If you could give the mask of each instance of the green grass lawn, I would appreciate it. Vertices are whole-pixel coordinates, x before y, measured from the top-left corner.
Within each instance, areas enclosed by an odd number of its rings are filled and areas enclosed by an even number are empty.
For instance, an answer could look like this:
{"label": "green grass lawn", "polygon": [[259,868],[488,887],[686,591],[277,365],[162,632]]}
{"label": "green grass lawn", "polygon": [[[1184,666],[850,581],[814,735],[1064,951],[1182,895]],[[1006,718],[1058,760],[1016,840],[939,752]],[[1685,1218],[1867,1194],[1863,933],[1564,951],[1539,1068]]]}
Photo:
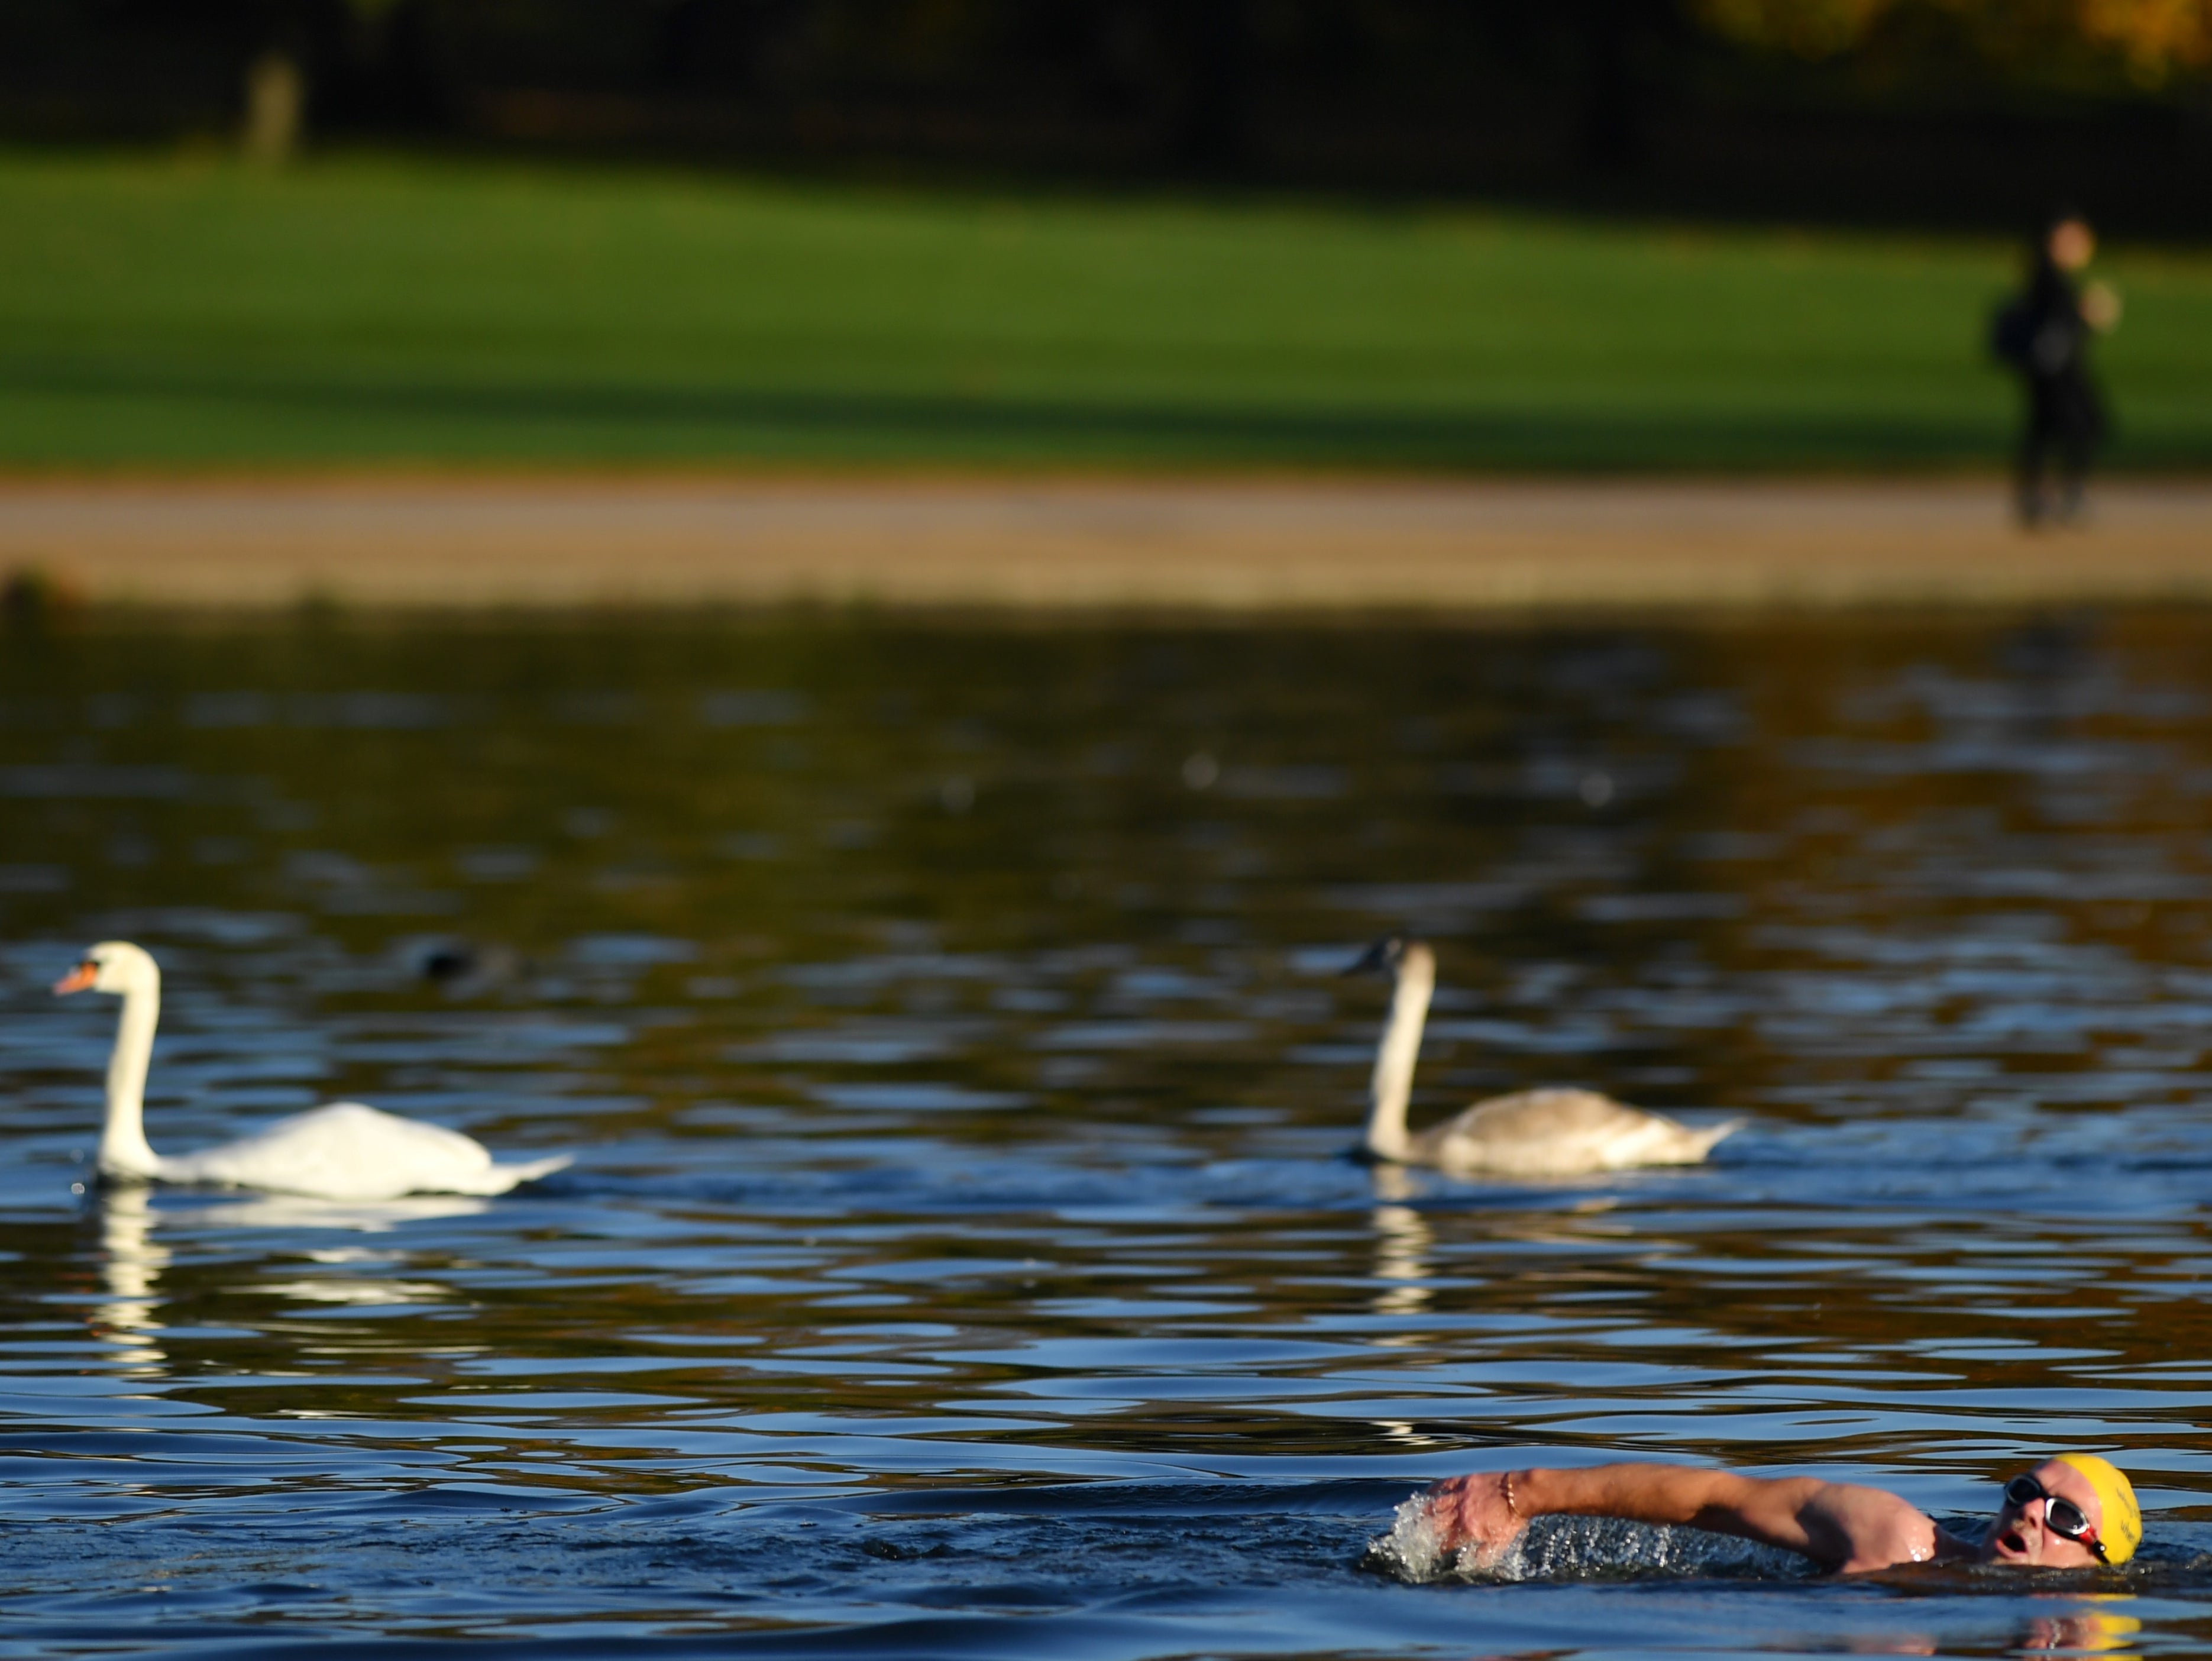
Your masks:
{"label": "green grass lawn", "polygon": [[[2014,419],[2013,391],[1984,357],[1985,317],[2014,276],[2013,251],[1985,241],[1616,226],[1481,211],[910,193],[632,172],[367,158],[324,160],[274,176],[209,161],[13,154],[0,164],[0,466],[789,463],[1547,469],[1797,469],[1946,466],[2001,459]],[[2114,463],[2155,469],[2212,466],[2212,253],[2118,252],[2108,264],[2130,308],[2101,360],[2119,423]]]}

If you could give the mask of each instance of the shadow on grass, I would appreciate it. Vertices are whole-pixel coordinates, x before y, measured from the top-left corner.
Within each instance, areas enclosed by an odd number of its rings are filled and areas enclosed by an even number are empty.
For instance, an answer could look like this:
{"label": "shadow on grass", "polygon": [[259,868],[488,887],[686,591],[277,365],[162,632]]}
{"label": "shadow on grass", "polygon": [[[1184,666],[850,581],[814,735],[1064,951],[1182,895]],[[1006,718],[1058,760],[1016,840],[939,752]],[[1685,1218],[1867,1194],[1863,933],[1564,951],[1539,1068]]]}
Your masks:
{"label": "shadow on grass", "polygon": [[2005,433],[1942,416],[1868,411],[1814,416],[1795,411],[1485,407],[1446,410],[1045,398],[935,392],[836,392],[578,380],[544,384],[319,378],[50,363],[18,365],[1,382],[14,410],[0,429],[0,458],[61,459],[40,405],[107,405],[96,460],[185,457],[208,459],[392,455],[466,459],[696,457],[1020,462],[1289,463],[1329,465],[1537,469],[1922,467],[1992,463],[2005,453]]}

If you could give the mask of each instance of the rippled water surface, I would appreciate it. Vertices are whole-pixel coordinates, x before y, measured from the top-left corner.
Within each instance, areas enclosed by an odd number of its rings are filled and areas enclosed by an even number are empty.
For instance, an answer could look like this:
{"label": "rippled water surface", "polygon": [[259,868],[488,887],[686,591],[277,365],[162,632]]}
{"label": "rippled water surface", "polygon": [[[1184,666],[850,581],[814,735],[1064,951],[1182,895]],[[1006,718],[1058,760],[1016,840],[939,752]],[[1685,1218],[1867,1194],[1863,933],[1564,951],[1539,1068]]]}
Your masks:
{"label": "rippled water surface", "polygon": [[[7,1329],[0,1393],[0,1650],[246,1656],[503,1640],[521,1654],[1022,1656],[2201,1649],[2212,1645],[2205,1204],[2212,1196],[2212,616],[2189,614],[1572,630],[972,626],[850,620],[70,629],[0,637],[0,1279]],[[1362,1560],[1416,1484],[1477,1465],[1656,1456],[1844,1473],[1962,1517],[2041,1449],[2113,1449],[2144,1490],[2150,1543],[2130,1575],[2068,1580],[1972,1572],[1845,1585],[1697,1542],[1572,1524],[1535,1542],[1511,1583],[1407,1585]],[[337,1095],[464,1128],[509,1153],[576,1150],[573,1169],[514,1197],[344,1206],[233,1194],[87,1190],[114,1004],[44,988],[101,937],[146,944],[167,975],[149,1113],[155,1146],[181,1151]],[[1385,989],[1335,973],[1372,936],[1405,928],[1437,943],[1443,981],[1417,1086],[1416,1118],[1520,1084],[1583,1082],[1695,1120],[1749,1116],[1708,1168],[1532,1188],[1371,1170],[1348,1159]]]}

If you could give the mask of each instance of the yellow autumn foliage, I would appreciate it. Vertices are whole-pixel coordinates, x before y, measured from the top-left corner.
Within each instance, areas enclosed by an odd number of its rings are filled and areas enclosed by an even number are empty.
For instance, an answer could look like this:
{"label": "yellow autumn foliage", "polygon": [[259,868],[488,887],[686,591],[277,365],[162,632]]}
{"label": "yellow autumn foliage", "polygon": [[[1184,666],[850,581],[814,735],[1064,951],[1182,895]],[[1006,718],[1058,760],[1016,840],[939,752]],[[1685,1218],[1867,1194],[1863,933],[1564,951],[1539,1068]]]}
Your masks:
{"label": "yellow autumn foliage", "polygon": [[1744,43],[1784,50],[1808,58],[1826,58],[1850,50],[1863,39],[1881,15],[1889,10],[1895,0],[1696,0],[1695,9],[1705,24],[1723,34]]}
{"label": "yellow autumn foliage", "polygon": [[2154,86],[2179,73],[2212,67],[2212,0],[2076,0],[2076,12],[2083,35],[2088,41],[2119,52],[2136,81]]}
{"label": "yellow autumn foliage", "polygon": [[2137,82],[2154,87],[2183,75],[2212,69],[2212,0],[2063,0],[2023,9],[2019,0],[1690,0],[1699,21],[1717,33],[1742,43],[1816,59],[1844,54],[1862,45],[1888,15],[1911,8],[1948,13],[1972,35],[1993,41],[2019,37],[2026,9],[2037,13],[2031,27],[2059,41],[2117,57]]}

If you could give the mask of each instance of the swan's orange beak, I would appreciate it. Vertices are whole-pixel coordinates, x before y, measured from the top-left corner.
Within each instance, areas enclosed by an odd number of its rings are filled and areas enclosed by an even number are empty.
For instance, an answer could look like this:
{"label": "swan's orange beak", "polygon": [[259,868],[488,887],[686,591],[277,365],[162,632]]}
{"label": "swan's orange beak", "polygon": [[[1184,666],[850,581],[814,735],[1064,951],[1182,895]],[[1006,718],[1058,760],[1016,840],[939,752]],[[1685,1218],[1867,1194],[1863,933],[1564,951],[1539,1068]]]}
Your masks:
{"label": "swan's orange beak", "polygon": [[98,974],[98,965],[88,960],[55,983],[52,989],[55,995],[65,995],[92,988]]}

